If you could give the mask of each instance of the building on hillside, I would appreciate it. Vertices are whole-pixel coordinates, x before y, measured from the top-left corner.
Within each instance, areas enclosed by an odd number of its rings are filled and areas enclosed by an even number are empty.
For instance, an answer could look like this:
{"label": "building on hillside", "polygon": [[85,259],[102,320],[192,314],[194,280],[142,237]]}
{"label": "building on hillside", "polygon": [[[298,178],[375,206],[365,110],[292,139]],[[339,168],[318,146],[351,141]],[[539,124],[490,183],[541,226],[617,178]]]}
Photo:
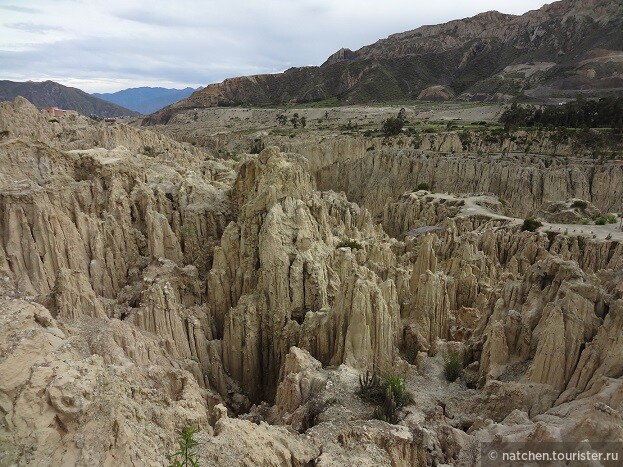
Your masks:
{"label": "building on hillside", "polygon": [[60,117],[65,116],[66,112],[65,110],[57,108],[58,107],[48,107],[41,110],[44,112],[54,117]]}

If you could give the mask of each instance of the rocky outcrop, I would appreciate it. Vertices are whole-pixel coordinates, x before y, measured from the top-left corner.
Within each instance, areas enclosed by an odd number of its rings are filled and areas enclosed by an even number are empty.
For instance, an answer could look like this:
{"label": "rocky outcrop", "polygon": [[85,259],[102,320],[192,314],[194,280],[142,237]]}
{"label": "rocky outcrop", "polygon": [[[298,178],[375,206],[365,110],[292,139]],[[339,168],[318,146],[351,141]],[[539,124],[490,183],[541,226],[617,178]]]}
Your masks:
{"label": "rocky outcrop", "polygon": [[[59,267],[81,272],[89,281],[96,295],[112,299],[127,283],[132,271],[144,265],[144,258],[167,258],[181,264],[192,263],[205,273],[210,264],[211,256],[208,251],[227,223],[228,205],[224,197],[224,185],[213,178],[220,172],[226,172],[226,168],[218,163],[189,163],[189,168],[178,171],[166,166],[165,158],[179,154],[179,164],[192,157],[182,146],[159,136],[122,126],[103,129],[103,137],[96,136],[92,144],[99,142],[105,145],[122,141],[137,148],[151,138],[165,143],[155,146],[162,152],[160,169],[154,171],[151,157],[138,155],[126,148],[69,151],[65,152],[55,149],[74,145],[44,131],[48,122],[42,122],[39,112],[27,102],[17,100],[13,103],[4,104],[1,112],[11,132],[25,137],[29,128],[37,128],[40,133],[32,132],[46,143],[36,143],[29,139],[3,141],[0,157],[7,162],[0,198],[0,214],[4,220],[0,239],[10,274],[18,291],[34,295],[50,293],[55,285]],[[77,121],[67,121],[62,124],[82,134],[87,142],[97,129],[76,117]],[[197,177],[198,170],[206,175]]]}
{"label": "rocky outcrop", "polygon": [[144,463],[156,464],[164,462],[167,451],[174,444],[164,445],[158,440],[169,439],[169,434],[186,425],[198,425],[209,433],[207,394],[201,390],[191,374],[176,367],[154,340],[138,335],[126,323],[99,321],[98,326],[88,329],[89,325],[81,332],[75,327],[65,327],[40,305],[18,300],[0,299],[2,312],[0,331],[3,345],[0,355],[0,370],[3,376],[0,386],[0,412],[4,421],[0,434],[0,461],[8,465],[14,463],[93,465]]}
{"label": "rocky outcrop", "polygon": [[282,368],[280,382],[276,393],[275,404],[278,420],[282,423],[290,426],[298,431],[303,431],[311,426],[314,414],[312,407],[308,407],[326,386],[328,376],[323,372],[321,363],[313,358],[309,353],[296,347],[292,347],[286,358]]}
{"label": "rocky outcrop", "polygon": [[[313,194],[313,182],[299,159],[286,158],[275,148],[266,148],[258,157],[248,159],[241,167],[232,192],[232,202],[238,221],[229,225],[224,233],[220,247],[215,248],[214,265],[208,277],[208,292],[211,297],[210,308],[217,336],[223,336],[224,359],[225,369],[244,385],[253,400],[263,397],[273,398],[280,367],[290,346],[299,343],[323,363],[337,364],[345,362],[360,368],[385,367],[393,362],[398,309],[395,288],[391,280],[385,283],[358,261],[351,250],[334,249],[339,240],[333,234],[342,232],[356,238],[360,235],[347,204],[337,198],[332,200],[343,203],[343,220],[331,225],[329,214],[335,207]],[[308,335],[307,328],[315,330],[313,335]]]}
{"label": "rocky outcrop", "polygon": [[58,274],[57,279],[53,293],[57,312],[60,317],[68,319],[78,319],[84,317],[88,317],[104,319],[107,317],[103,305],[96,296],[86,276],[78,271],[73,271],[66,269],[60,269]]}
{"label": "rocky outcrop", "polygon": [[618,207],[616,200],[623,196],[618,180],[623,177],[621,166],[610,164],[597,166],[578,160],[571,163],[567,161],[546,162],[541,156],[517,156],[499,159],[471,156],[431,153],[414,150],[381,149],[367,152],[365,156],[357,159],[339,162],[321,169],[316,174],[318,189],[344,191],[349,199],[358,203],[369,210],[374,217],[381,217],[386,205],[406,192],[412,192],[421,182],[433,186],[437,192],[462,193],[494,193],[509,206],[509,213],[517,217],[527,217],[547,202],[578,198],[590,201],[599,209],[605,212],[617,211]]}
{"label": "rocky outcrop", "polygon": [[[484,347],[480,363],[482,372],[490,377],[498,377],[508,370],[510,363],[520,361],[531,361],[524,376],[526,381],[549,384],[560,393],[567,388],[578,369],[580,358],[586,359],[591,352],[586,350],[600,329],[604,329],[603,319],[611,299],[589,281],[574,263],[551,259],[537,263],[525,274],[523,282],[507,284],[495,306],[489,325],[488,338]],[[577,381],[572,385],[580,391],[587,387],[578,386]]]}

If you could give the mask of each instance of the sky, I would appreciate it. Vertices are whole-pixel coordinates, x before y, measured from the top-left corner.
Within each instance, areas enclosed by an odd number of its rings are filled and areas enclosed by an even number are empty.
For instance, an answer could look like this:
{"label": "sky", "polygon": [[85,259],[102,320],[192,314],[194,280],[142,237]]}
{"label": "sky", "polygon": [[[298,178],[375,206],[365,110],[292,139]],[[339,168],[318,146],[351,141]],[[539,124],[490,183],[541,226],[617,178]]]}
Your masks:
{"label": "sky", "polygon": [[0,0],[0,80],[35,81],[51,80],[89,92],[113,92],[130,87],[153,86],[182,88],[187,86],[196,87],[243,75],[280,72],[295,66],[320,65],[333,53],[343,47],[354,50],[395,33],[411,30],[426,24],[438,24],[492,10],[513,14],[520,14],[542,7],[544,0],[285,0],[45,0]]}

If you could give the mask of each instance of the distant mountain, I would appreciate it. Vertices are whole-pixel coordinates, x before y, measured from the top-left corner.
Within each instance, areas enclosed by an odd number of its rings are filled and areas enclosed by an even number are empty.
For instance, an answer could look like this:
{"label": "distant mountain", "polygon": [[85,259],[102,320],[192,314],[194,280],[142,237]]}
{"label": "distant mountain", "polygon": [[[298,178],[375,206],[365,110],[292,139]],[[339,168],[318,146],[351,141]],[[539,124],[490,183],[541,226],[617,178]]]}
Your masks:
{"label": "distant mountain", "polygon": [[154,112],[166,106],[177,102],[191,95],[196,90],[189,87],[182,89],[170,89],[158,87],[140,87],[138,88],[131,88],[112,93],[93,93],[92,95],[102,99],[141,113],[146,115]]}
{"label": "distant mountain", "polygon": [[439,25],[421,27],[411,31],[396,34],[355,51],[340,49],[319,66],[292,68],[283,73],[232,78],[217,84],[212,84],[145,120],[145,124],[166,122],[175,113],[186,108],[240,105],[267,105],[285,103],[301,103],[326,100],[347,104],[379,102],[397,102],[409,99],[440,100],[451,98],[480,101],[504,101],[519,96],[527,98],[542,98],[554,95],[575,96],[578,92],[598,96],[623,90],[623,2],[619,0],[561,0],[520,16],[504,14],[493,11]]}
{"label": "distant mountain", "polygon": [[27,99],[39,108],[56,107],[67,110],[74,110],[83,115],[95,115],[103,117],[135,116],[139,113],[100,99],[76,88],[64,86],[53,81],[35,82],[16,82],[4,80],[0,80],[0,101],[12,101],[16,96],[21,96]]}

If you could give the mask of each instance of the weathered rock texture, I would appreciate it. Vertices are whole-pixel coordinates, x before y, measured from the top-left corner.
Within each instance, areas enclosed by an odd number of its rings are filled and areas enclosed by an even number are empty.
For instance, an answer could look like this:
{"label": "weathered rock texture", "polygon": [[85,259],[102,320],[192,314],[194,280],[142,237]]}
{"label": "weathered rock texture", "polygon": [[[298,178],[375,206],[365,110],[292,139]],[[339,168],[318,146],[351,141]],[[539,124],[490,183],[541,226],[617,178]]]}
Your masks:
{"label": "weathered rock texture", "polygon": [[[106,126],[77,117],[49,123],[27,102],[20,99],[0,106],[0,121],[10,132],[0,143],[0,454],[0,465],[161,465],[176,445],[176,431],[188,425],[199,429],[202,443],[197,452],[203,465],[440,465],[474,465],[478,441],[494,439],[525,440],[541,434],[548,439],[620,441],[623,367],[623,248],[614,226],[604,226],[610,236],[558,231],[552,224],[535,233],[518,231],[521,221],[505,216],[535,210],[548,200],[581,198],[606,211],[621,203],[621,167],[578,160],[567,164],[543,157],[479,157],[444,155],[434,149],[365,148],[369,142],[341,139],[286,153],[273,146],[229,164],[164,137],[119,125]],[[356,396],[359,375],[367,371],[403,377],[416,402],[398,410],[399,426],[371,420],[375,408]],[[443,359],[452,351],[463,358],[463,377],[451,385],[443,379]],[[421,181],[433,186],[436,192],[413,191]],[[445,144],[462,143],[451,135]]]}
{"label": "weathered rock texture", "polygon": [[585,160],[553,159],[540,156],[487,157],[444,154],[407,149],[401,150],[387,148],[368,152],[362,157],[352,160],[340,161],[319,170],[316,176],[318,189],[344,191],[349,199],[367,208],[375,216],[381,217],[385,205],[405,192],[411,192],[422,182],[434,187],[436,192],[463,193],[493,193],[505,200],[512,214],[518,217],[527,217],[547,202],[577,198],[590,201],[601,211],[612,212],[619,210],[622,193],[623,166],[612,164],[596,165]]}

